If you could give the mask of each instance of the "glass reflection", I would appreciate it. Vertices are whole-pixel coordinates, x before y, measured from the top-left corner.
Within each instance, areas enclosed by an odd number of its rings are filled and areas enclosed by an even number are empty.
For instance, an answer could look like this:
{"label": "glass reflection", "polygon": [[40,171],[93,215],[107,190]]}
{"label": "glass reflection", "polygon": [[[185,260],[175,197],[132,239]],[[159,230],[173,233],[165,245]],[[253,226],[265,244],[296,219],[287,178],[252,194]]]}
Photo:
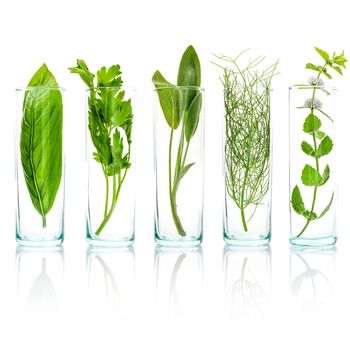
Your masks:
{"label": "glass reflection", "polygon": [[316,316],[325,312],[329,309],[331,309],[334,292],[335,268],[336,248],[334,247],[327,249],[301,249],[292,247],[290,250],[290,270],[289,274],[290,288],[291,293],[299,308],[302,314],[310,316]]}
{"label": "glass reflection", "polygon": [[158,315],[173,318],[187,318],[198,313],[203,305],[201,302],[203,294],[203,257],[202,248],[198,247],[189,249],[173,249],[156,246],[155,251],[154,262],[156,285],[155,284],[156,302],[156,311]]}
{"label": "glass reflection", "polygon": [[86,262],[87,266],[88,289],[89,307],[93,315],[103,322],[108,323],[127,317],[130,311],[131,306],[134,302],[133,298],[135,278],[135,255],[133,246],[115,249],[100,248],[89,246],[87,250]]}
{"label": "glass reflection", "polygon": [[24,317],[33,320],[39,320],[44,321],[56,318],[60,312],[60,304],[63,298],[64,274],[64,251],[62,246],[50,248],[35,248],[31,247],[17,246],[16,253],[17,289],[17,296],[19,308],[23,311]]}
{"label": "glass reflection", "polygon": [[257,249],[248,249],[231,247],[226,245],[224,248],[223,260],[224,272],[224,285],[225,311],[229,317],[238,318],[249,318],[265,317],[270,309],[271,289],[271,252],[270,247],[265,247]]}

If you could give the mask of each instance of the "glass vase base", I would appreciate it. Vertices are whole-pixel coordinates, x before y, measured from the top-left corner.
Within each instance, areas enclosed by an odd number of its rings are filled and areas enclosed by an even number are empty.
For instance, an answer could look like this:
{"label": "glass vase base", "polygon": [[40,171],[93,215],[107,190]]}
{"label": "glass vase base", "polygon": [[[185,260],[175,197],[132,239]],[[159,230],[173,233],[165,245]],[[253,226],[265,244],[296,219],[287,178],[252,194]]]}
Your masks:
{"label": "glass vase base", "polygon": [[123,240],[117,241],[107,240],[97,239],[87,238],[87,242],[89,246],[95,247],[106,248],[118,248],[129,247],[133,245],[134,239],[127,240]]}
{"label": "glass vase base", "polygon": [[336,244],[337,238],[336,236],[327,236],[329,237],[317,238],[310,238],[294,237],[289,239],[291,245],[295,246],[306,247],[318,247],[331,246]]}
{"label": "glass vase base", "polygon": [[160,236],[156,234],[155,236],[155,240],[156,244],[163,247],[176,248],[191,248],[200,246],[200,245],[202,241],[202,235],[197,239],[184,239],[172,240],[159,237]]}
{"label": "glass vase base", "polygon": [[19,238],[17,235],[16,240],[17,244],[22,246],[31,247],[56,247],[61,245],[63,241],[63,238],[58,239],[54,240],[30,240]]}
{"label": "glass vase base", "polygon": [[270,235],[266,237],[249,238],[247,239],[239,238],[235,238],[224,233],[224,241],[227,245],[231,246],[244,247],[261,247],[266,246],[269,244],[270,240]]}

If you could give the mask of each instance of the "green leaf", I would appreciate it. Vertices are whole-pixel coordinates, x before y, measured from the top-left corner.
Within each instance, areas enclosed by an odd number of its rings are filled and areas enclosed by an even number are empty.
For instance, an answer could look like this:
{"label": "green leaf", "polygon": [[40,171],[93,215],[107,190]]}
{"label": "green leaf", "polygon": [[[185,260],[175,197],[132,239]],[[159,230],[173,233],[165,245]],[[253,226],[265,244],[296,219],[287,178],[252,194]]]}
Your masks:
{"label": "green leaf", "polygon": [[195,163],[190,163],[188,164],[182,168],[178,175],[177,180],[174,187],[174,193],[176,193],[178,189],[180,183],[182,179],[186,174],[189,170]]}
{"label": "green leaf", "polygon": [[34,75],[28,85],[34,88],[26,92],[23,107],[23,117],[21,125],[20,144],[21,163],[22,163],[25,180],[31,199],[33,205],[38,212],[42,217],[42,225],[46,228],[46,216],[53,206],[57,192],[59,188],[62,174],[62,139],[63,111],[61,90],[57,89],[58,85],[54,77],[44,63]]}
{"label": "green leaf", "polygon": [[90,89],[93,89],[94,87],[93,81],[95,76],[94,74],[90,72],[86,64],[83,59],[78,59],[77,62],[77,67],[73,67],[69,68],[70,72],[72,73],[79,74],[81,78]]}
{"label": "green leaf", "polygon": [[292,193],[291,203],[293,208],[295,211],[297,213],[301,215],[305,212],[305,208],[304,203],[299,190],[298,186],[295,186]]}
{"label": "green leaf", "polygon": [[115,131],[113,135],[113,141],[111,149],[112,159],[112,163],[108,164],[106,170],[107,170],[107,174],[108,176],[112,176],[119,173],[123,167],[124,163],[123,158],[123,141],[119,132],[116,128]]}
{"label": "green leaf", "polygon": [[326,68],[325,68],[321,70],[321,73],[327,77],[328,79],[332,79],[332,77],[328,72]]}
{"label": "green leaf", "polygon": [[168,124],[171,128],[175,130],[179,126],[180,120],[180,99],[181,93],[177,87],[166,80],[159,71],[156,71],[153,76],[152,79],[156,89],[161,107],[165,118]]}
{"label": "green leaf", "polygon": [[197,94],[197,90],[192,87],[199,87],[201,83],[201,68],[199,59],[195,50],[191,45],[185,51],[181,59],[178,71],[177,82],[177,86],[182,87],[188,87],[188,89],[183,89],[184,110],[187,110],[190,106],[193,100]]}
{"label": "green leaf", "polygon": [[330,137],[329,136],[325,136],[322,140],[317,149],[316,152],[315,156],[318,158],[319,158],[326,155],[330,153],[333,148],[333,143]]}
{"label": "green leaf", "polygon": [[322,124],[320,119],[312,113],[311,112],[305,120],[303,127],[304,132],[309,134],[315,132],[319,130]]}
{"label": "green leaf", "polygon": [[121,78],[122,73],[120,69],[120,65],[112,65],[107,71],[106,67],[102,67],[97,73],[97,87],[113,87],[121,86],[123,82]]}
{"label": "green leaf", "polygon": [[332,65],[332,68],[336,71],[341,75],[343,75],[343,73],[340,67],[338,66]]}
{"label": "green leaf", "polygon": [[319,68],[315,65],[311,63],[307,63],[305,67],[307,69],[313,70],[315,71],[319,71]]}
{"label": "green leaf", "polygon": [[304,210],[306,211],[302,214],[305,218],[310,220],[310,221],[314,220],[318,218],[316,213],[314,212],[308,211],[310,210]]}
{"label": "green leaf", "polygon": [[305,141],[303,141],[301,145],[301,147],[304,153],[305,153],[310,156],[314,156],[315,153],[313,148],[310,144]]}
{"label": "green leaf", "polygon": [[199,91],[196,96],[193,100],[188,110],[187,116],[185,122],[185,134],[186,140],[188,143],[195,133],[197,129],[198,124],[202,105],[202,95],[200,91]]}
{"label": "green leaf", "polygon": [[329,165],[326,165],[326,166],[322,175],[322,181],[320,185],[320,186],[325,184],[328,180],[330,176],[330,170]]}
{"label": "green leaf", "polygon": [[322,184],[322,178],[319,172],[308,164],[303,168],[301,179],[303,184],[307,186],[318,186]]}
{"label": "green leaf", "polygon": [[326,63],[330,60],[330,57],[328,53],[323,50],[319,48],[315,47],[315,49],[320,56],[324,59]]}
{"label": "green leaf", "polygon": [[317,139],[322,140],[326,135],[325,133],[319,130],[315,132],[315,135]]}
{"label": "green leaf", "polygon": [[329,203],[328,204],[321,213],[318,218],[320,218],[324,216],[329,210],[332,204],[334,197],[334,192],[333,192]]}

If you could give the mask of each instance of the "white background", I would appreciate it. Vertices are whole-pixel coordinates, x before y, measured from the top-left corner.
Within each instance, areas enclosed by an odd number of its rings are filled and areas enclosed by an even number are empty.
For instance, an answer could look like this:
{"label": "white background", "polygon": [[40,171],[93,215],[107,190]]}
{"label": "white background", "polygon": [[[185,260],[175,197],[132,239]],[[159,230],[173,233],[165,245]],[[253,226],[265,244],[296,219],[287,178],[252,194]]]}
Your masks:
{"label": "white background", "polygon": [[[347,348],[350,304],[348,212],[350,195],[349,178],[349,74],[333,82],[339,89],[337,122],[338,126],[338,226],[339,240],[335,251],[303,252],[300,257],[290,251],[288,241],[288,85],[305,81],[310,74],[304,69],[305,62],[319,60],[312,47],[318,46],[330,51],[343,49],[350,56],[348,13],[345,1],[288,1],[182,1],[105,1],[66,1],[1,1],[0,8],[0,119],[1,123],[0,210],[0,349],[146,349],[226,349],[230,348],[249,349],[343,349]],[[221,87],[218,78],[220,72],[211,64],[212,52],[234,56],[246,47],[254,48],[253,54],[265,54],[270,61],[281,58],[280,73],[273,84],[274,154],[272,240],[270,251],[241,251],[224,254],[221,214]],[[179,253],[157,254],[153,241],[152,134],[152,74],[157,68],[175,82],[180,55],[189,44],[194,45],[201,60],[203,85],[206,90],[206,143],[204,240],[201,251],[186,254],[175,292],[169,280]],[[84,94],[81,80],[68,72],[67,67],[74,66],[77,58],[84,58],[93,72],[103,65],[121,64],[125,83],[138,89],[138,103],[136,133],[138,162],[136,240],[133,252],[112,252],[103,258],[118,287],[107,287],[93,253],[86,251],[84,218],[85,196],[83,165],[84,157]],[[27,84],[32,75],[44,61],[67,92],[65,96],[65,140],[67,148],[66,237],[62,252],[16,252],[15,240],[13,131],[15,118],[15,88]],[[251,282],[235,289],[245,257],[250,262]],[[46,275],[42,276],[43,260],[47,263]],[[302,259],[310,266],[308,271]]]}

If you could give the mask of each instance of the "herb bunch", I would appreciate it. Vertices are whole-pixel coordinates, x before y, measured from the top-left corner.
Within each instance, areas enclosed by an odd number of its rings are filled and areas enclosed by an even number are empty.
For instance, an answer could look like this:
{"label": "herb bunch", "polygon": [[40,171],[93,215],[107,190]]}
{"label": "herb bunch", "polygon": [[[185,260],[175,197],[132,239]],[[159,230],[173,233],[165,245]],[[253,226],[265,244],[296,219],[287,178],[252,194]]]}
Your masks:
{"label": "herb bunch", "polygon": [[78,74],[88,87],[90,92],[88,100],[88,126],[92,142],[95,148],[93,155],[94,160],[101,165],[105,180],[105,204],[103,214],[103,219],[95,233],[96,237],[100,234],[110,219],[115,209],[122,186],[131,165],[130,161],[131,137],[133,118],[131,99],[126,99],[122,84],[122,73],[119,65],[114,65],[109,68],[103,67],[97,72],[96,76],[90,72],[84,60],[78,59],[76,67],[68,68],[73,73]]}
{"label": "herb bunch", "polygon": [[[170,128],[170,132],[168,152],[169,192],[170,205],[174,223],[179,235],[184,237],[186,234],[177,211],[177,207],[176,198],[180,182],[195,163],[186,163],[186,159],[191,141],[197,129],[202,105],[202,95],[199,88],[201,81],[201,71],[199,59],[195,50],[191,45],[184,52],[179,65],[177,80],[177,85],[172,84],[164,78],[158,69],[153,75],[152,80],[157,92],[159,100],[166,122]],[[177,154],[175,164],[172,159],[174,133],[180,126],[181,132],[179,143],[177,149]]]}
{"label": "herb bunch", "polygon": [[216,65],[223,69],[223,75],[221,79],[224,89],[225,123],[226,142],[224,148],[226,171],[225,179],[227,192],[240,210],[242,224],[244,231],[248,232],[248,222],[254,215],[258,206],[263,200],[269,189],[270,178],[270,88],[272,79],[276,72],[278,61],[265,69],[259,70],[265,57],[258,57],[249,61],[247,65],[242,65],[239,60],[245,52],[244,51],[234,59],[223,55],[215,56],[223,63]]}
{"label": "herb bunch", "polygon": [[25,93],[23,105],[23,116],[21,125],[20,146],[21,161],[26,184],[33,205],[42,218],[42,226],[44,229],[47,225],[46,217],[53,205],[60,185],[62,174],[62,142],[63,114],[62,95],[55,78],[44,63],[33,76],[28,85],[29,89]]}
{"label": "herb bunch", "polygon": [[328,181],[330,177],[330,168],[328,164],[323,168],[322,175],[321,172],[320,158],[329,154],[333,148],[333,141],[325,132],[321,130],[322,125],[321,116],[327,118],[333,123],[333,118],[322,109],[322,102],[316,96],[316,92],[319,91],[328,95],[331,94],[325,89],[322,77],[332,79],[330,69],[341,75],[346,67],[345,64],[347,60],[344,56],[344,51],[340,54],[333,53],[333,55],[328,54],[327,52],[319,48],[315,47],[316,52],[323,58],[323,65],[316,65],[312,63],[307,63],[305,68],[317,72],[316,77],[311,77],[308,84],[301,84],[295,85],[301,89],[311,89],[311,97],[306,100],[303,106],[297,108],[308,110],[308,115],[305,120],[303,126],[303,131],[311,138],[311,144],[305,140],[301,144],[301,150],[307,155],[313,159],[315,167],[307,163],[302,170],[301,180],[304,186],[313,187],[313,195],[310,209],[306,209],[299,187],[296,185],[292,192],[291,201],[292,207],[296,213],[304,217],[307,220],[296,237],[300,237],[306,230],[311,222],[322,218],[329,210],[332,204],[334,197],[334,191],[329,201],[322,211],[318,215],[315,211],[318,188],[325,185]]}

